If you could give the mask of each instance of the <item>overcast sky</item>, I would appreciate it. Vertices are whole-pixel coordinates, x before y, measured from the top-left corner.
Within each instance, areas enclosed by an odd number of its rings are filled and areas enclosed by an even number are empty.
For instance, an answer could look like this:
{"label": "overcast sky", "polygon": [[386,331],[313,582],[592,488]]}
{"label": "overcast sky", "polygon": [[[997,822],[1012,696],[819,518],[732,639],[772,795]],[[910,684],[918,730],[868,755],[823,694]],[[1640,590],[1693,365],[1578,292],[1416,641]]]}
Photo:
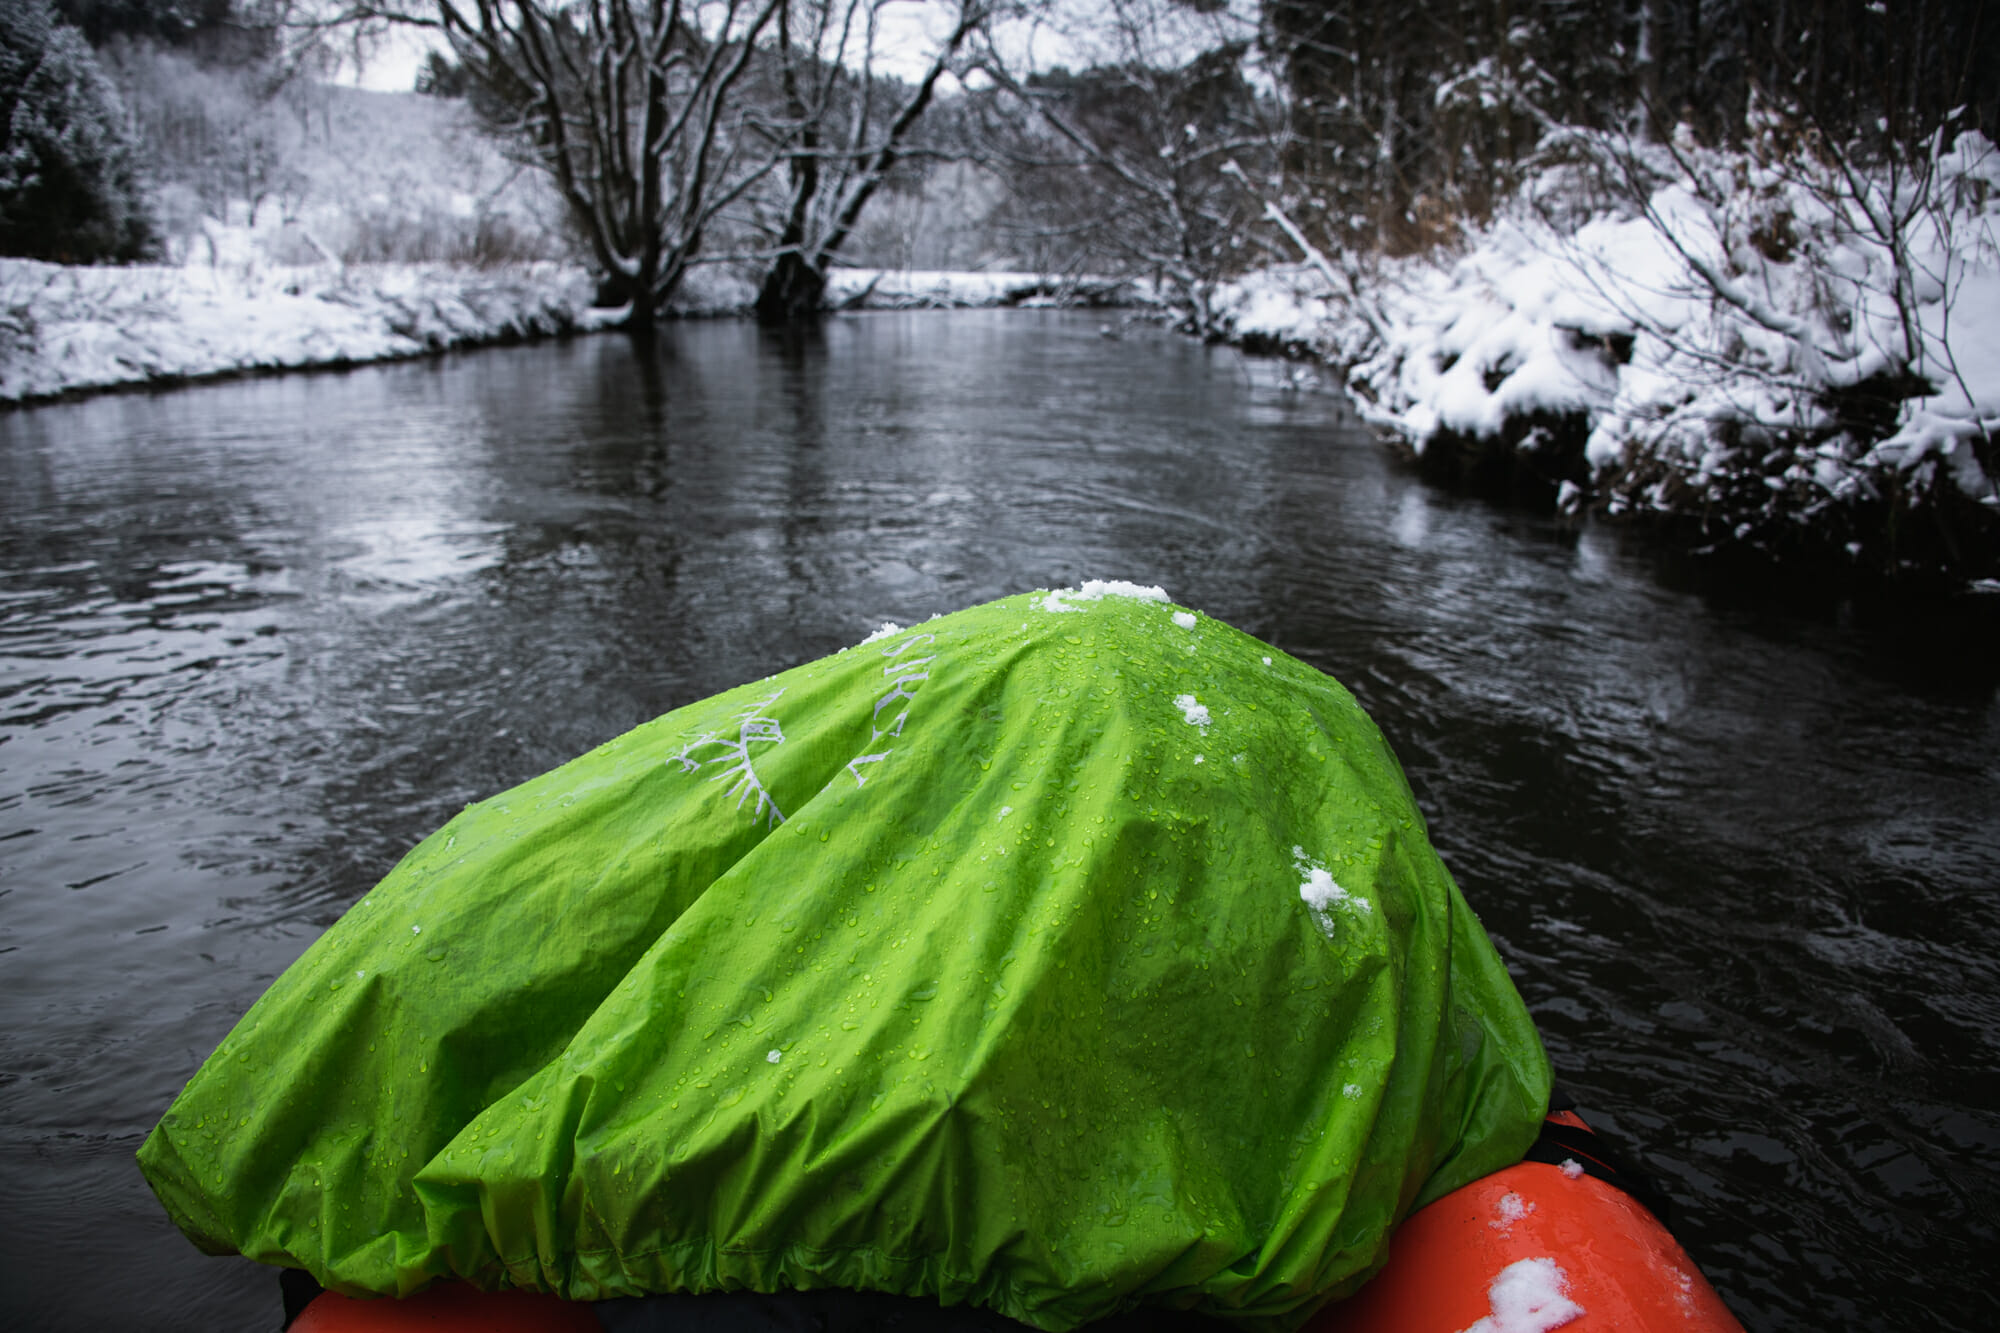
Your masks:
{"label": "overcast sky", "polygon": [[[1107,0],[1044,0],[1037,21],[1005,23],[997,42],[1007,60],[1037,69],[1064,63],[1074,68],[1129,59],[1134,53],[1119,39],[1114,4]],[[1244,39],[1257,31],[1254,0],[1233,0],[1225,13],[1205,17],[1165,0],[1124,0],[1126,13],[1144,11],[1154,20],[1140,57],[1155,65],[1174,65],[1216,42],[1221,33]],[[884,0],[876,68],[912,82],[923,75],[951,24],[957,8],[934,0]],[[405,29],[392,32],[358,65],[348,64],[335,81],[381,91],[410,91],[427,50],[443,45],[427,34]]]}

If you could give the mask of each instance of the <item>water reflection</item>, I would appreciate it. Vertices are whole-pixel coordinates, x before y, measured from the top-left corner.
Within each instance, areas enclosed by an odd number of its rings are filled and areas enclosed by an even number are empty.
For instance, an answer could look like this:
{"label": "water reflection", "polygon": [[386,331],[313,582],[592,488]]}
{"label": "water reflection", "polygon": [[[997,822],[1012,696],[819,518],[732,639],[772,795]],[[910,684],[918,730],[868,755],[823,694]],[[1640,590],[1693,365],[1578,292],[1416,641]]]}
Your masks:
{"label": "water reflection", "polygon": [[1091,319],[1012,313],[844,318],[791,341],[737,323],[676,327],[644,353],[618,338],[488,353],[445,362],[98,400],[0,417],[0,968],[0,1167],[17,1193],[0,1226],[11,1323],[81,1325],[167,1293],[200,1327],[268,1319],[274,1299],[264,1276],[201,1259],[169,1232],[129,1166],[136,1139],[262,985],[416,840],[459,808],[679,704],[854,642],[885,618],[907,622],[1009,592],[1096,577],[1142,578],[1334,672],[1372,710],[1405,762],[1437,843],[1504,951],[1568,1078],[1609,1123],[1649,1142],[1694,1250],[1753,1328],[1982,1323],[1989,1300],[1977,1282],[2000,1181],[1999,719],[1989,678],[1942,689],[1892,632],[1702,598],[1603,531],[1565,538],[1543,523],[1421,488],[1359,429],[1341,403],[1230,353],[1139,330],[1107,341]]}

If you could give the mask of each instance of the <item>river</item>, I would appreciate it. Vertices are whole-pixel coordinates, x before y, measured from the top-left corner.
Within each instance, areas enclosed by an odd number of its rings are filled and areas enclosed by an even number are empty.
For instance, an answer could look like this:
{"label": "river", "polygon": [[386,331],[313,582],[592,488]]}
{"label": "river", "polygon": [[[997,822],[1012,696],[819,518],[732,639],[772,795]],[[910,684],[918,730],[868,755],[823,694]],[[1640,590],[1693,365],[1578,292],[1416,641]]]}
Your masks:
{"label": "river", "polygon": [[646,357],[620,337],[458,355],[441,361],[121,395],[0,415],[0,1319],[15,1328],[275,1328],[276,1281],[246,1261],[203,1258],[168,1226],[131,1157],[171,1097],[264,986],[420,837],[459,809],[677,705],[856,642],[875,626],[1091,577],[1147,581],[1326,670],[1355,690],[1401,755],[1438,846],[1517,977],[1565,1083],[1597,1124],[1635,1145],[1673,1199],[1675,1229],[1751,1330],[1994,1327],[2000,1148],[2000,669],[1978,610],[1893,613],[1698,587],[1619,532],[1562,533],[1547,521],[1429,489],[1362,429],[1341,397],[1300,388],[1285,365],[1053,311],[853,315],[789,338],[733,322],[672,326]]}

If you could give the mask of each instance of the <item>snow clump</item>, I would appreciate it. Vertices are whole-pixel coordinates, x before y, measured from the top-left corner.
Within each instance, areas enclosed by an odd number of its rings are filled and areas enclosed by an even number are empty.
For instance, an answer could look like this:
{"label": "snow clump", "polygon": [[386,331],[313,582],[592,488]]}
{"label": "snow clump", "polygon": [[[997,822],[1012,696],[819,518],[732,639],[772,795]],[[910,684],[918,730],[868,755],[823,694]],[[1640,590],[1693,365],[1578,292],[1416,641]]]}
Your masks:
{"label": "snow clump", "polygon": [[1144,585],[1122,580],[1086,580],[1080,590],[1062,589],[1051,591],[1037,605],[1039,609],[1051,612],[1064,612],[1082,610],[1071,601],[1096,601],[1110,595],[1165,603],[1170,600],[1164,588],[1154,585]]}
{"label": "snow clump", "polygon": [[1548,1333],[1584,1315],[1584,1309],[1568,1298],[1567,1273],[1551,1258],[1529,1258],[1511,1264],[1497,1275],[1488,1290],[1490,1312],[1460,1333]]}
{"label": "snow clump", "polygon": [[1197,727],[1206,727],[1212,723],[1208,707],[1199,703],[1193,694],[1181,694],[1174,699],[1175,704],[1181,711],[1186,722]]}
{"label": "snow clump", "polygon": [[1174,623],[1181,628],[1191,630],[1196,627],[1197,619],[1193,614],[1183,611],[1176,611],[1172,617]]}
{"label": "snow clump", "polygon": [[1352,902],[1365,908],[1368,904],[1366,899],[1355,898],[1339,885],[1325,869],[1314,867],[1309,871],[1306,880],[1301,884],[1300,897],[1318,914],[1329,912],[1334,904]]}
{"label": "snow clump", "polygon": [[885,620],[856,646],[866,646],[873,643],[901,632],[903,627],[893,621]]}
{"label": "snow clump", "polygon": [[1347,906],[1366,912],[1373,909],[1369,899],[1351,894],[1336,882],[1324,867],[1307,856],[1303,848],[1295,845],[1292,850],[1296,867],[1304,879],[1300,887],[1300,896],[1312,913],[1321,930],[1330,938],[1334,936],[1333,909],[1337,906]]}
{"label": "snow clump", "polygon": [[1164,589],[1156,585],[1143,585],[1121,580],[1088,580],[1083,584],[1079,596],[1084,600],[1096,600],[1106,596],[1119,596],[1165,603],[1170,600]]}

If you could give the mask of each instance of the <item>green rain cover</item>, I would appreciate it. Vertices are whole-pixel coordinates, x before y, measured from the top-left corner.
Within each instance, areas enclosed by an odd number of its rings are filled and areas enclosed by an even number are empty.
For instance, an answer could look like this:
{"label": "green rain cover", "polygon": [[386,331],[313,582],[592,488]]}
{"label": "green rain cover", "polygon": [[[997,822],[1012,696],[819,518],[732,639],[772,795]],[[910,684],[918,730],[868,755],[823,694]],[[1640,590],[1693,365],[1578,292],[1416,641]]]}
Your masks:
{"label": "green rain cover", "polygon": [[204,1249],[295,1267],[348,1294],[409,1294],[445,1276],[589,1299],[659,1292],[849,1287],[976,1303],[1052,1331],[1148,1303],[1202,1310],[1254,1327],[1291,1328],[1379,1266],[1392,1225],[1414,1207],[1521,1157],[1544,1113],[1550,1072],[1536,1032],[1492,945],[1437,858],[1396,759],[1350,694],[1323,673],[1145,587],[1090,582],[1080,590],[1017,596],[926,622],[675,711],[462,813],[416,848],[270,987],[195,1076],[139,1151],[143,1172],[178,1225]]}

